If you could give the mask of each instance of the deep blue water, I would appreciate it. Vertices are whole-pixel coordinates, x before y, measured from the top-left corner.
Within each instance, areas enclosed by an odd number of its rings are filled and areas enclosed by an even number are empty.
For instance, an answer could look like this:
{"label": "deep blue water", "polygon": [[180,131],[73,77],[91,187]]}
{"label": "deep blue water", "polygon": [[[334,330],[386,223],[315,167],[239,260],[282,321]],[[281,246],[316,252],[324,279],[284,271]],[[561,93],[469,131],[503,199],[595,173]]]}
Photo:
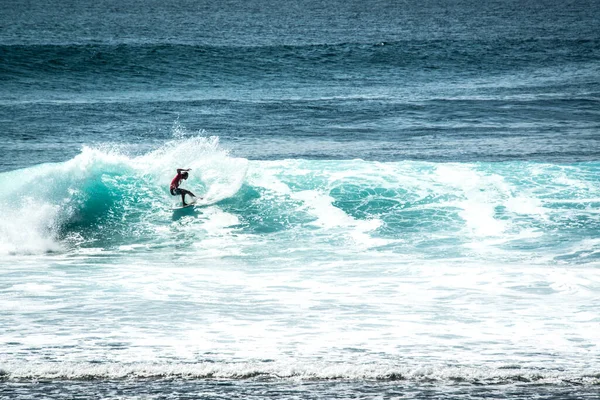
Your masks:
{"label": "deep blue water", "polygon": [[[599,390],[600,300],[600,1],[588,1],[288,1],[13,1],[0,0],[0,321],[0,397],[5,398],[290,398],[597,398]],[[185,187],[203,195],[202,206],[175,212],[167,187],[177,168],[193,168]]]}
{"label": "deep blue water", "polygon": [[170,136],[175,119],[188,129],[218,136],[237,155],[254,159],[278,159],[282,158],[459,161],[533,160],[555,162],[597,161],[598,155],[600,48],[597,1],[564,3],[555,1],[449,2],[296,2],[285,6],[266,1],[220,3],[149,1],[145,2],[7,3],[0,18],[0,128],[4,137],[2,171],[73,157],[84,144],[111,142],[156,145]]}

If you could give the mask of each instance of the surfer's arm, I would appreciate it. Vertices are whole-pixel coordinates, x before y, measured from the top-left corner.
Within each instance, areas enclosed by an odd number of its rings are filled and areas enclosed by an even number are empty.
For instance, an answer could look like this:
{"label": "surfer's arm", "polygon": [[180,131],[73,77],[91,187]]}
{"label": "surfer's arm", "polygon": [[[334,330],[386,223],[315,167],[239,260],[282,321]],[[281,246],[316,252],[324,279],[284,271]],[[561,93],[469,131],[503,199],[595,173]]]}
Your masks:
{"label": "surfer's arm", "polygon": [[184,169],[178,168],[177,171],[178,175],[179,174],[182,172],[186,171],[190,171],[192,169],[190,168]]}

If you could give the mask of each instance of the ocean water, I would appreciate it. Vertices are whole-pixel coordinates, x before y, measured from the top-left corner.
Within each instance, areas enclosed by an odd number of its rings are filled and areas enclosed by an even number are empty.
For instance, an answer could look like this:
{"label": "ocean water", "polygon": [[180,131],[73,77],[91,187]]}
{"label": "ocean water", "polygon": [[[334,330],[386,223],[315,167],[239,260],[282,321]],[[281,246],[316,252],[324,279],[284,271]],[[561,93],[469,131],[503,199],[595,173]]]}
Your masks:
{"label": "ocean water", "polygon": [[[83,399],[327,399],[331,398],[416,399],[600,399],[600,1],[588,1],[339,1],[139,1],[15,2],[0,0],[0,363],[0,399],[74,398]],[[167,188],[177,168],[192,168],[183,186],[204,197],[200,206],[179,210]]]}

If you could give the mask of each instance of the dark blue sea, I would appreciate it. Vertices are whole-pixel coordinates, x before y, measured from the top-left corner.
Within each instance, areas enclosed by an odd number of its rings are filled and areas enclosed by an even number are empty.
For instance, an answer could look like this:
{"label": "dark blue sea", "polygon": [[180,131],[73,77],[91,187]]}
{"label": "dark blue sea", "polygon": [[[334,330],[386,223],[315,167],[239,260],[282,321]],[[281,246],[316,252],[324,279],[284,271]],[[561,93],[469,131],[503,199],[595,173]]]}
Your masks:
{"label": "dark blue sea", "polygon": [[[600,0],[411,0],[249,1],[159,0],[0,1],[0,399],[456,399],[600,399]],[[176,168],[192,168],[182,186],[202,197],[193,207],[177,209],[181,199],[168,193]]]}

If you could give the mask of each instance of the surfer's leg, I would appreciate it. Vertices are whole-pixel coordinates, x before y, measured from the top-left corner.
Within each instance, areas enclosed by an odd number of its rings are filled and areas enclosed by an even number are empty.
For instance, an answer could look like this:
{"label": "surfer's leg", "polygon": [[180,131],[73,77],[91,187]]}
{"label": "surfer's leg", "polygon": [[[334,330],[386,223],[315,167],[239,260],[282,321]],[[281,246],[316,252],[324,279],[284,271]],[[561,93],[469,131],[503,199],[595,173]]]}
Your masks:
{"label": "surfer's leg", "polygon": [[203,198],[204,197],[199,197],[195,195],[195,194],[191,192],[186,190],[188,195],[189,195],[195,198],[196,199],[202,200]]}
{"label": "surfer's leg", "polygon": [[188,190],[184,189],[180,189],[182,194],[182,200],[184,207],[186,204],[184,199],[185,195],[190,195],[188,196],[196,197],[193,193]]}
{"label": "surfer's leg", "polygon": [[186,191],[182,189],[178,188],[174,188],[176,189],[171,189],[170,191],[173,196],[180,195],[181,195],[182,201],[182,205],[184,206],[186,205],[185,201],[185,197]]}
{"label": "surfer's leg", "polygon": [[180,191],[182,199],[183,206],[185,206],[188,204],[185,201],[185,195],[190,193],[188,192],[190,191],[188,191],[184,189],[180,189]]}
{"label": "surfer's leg", "polygon": [[186,189],[181,189],[182,192],[193,197],[196,197],[195,194],[194,194],[190,191]]}

